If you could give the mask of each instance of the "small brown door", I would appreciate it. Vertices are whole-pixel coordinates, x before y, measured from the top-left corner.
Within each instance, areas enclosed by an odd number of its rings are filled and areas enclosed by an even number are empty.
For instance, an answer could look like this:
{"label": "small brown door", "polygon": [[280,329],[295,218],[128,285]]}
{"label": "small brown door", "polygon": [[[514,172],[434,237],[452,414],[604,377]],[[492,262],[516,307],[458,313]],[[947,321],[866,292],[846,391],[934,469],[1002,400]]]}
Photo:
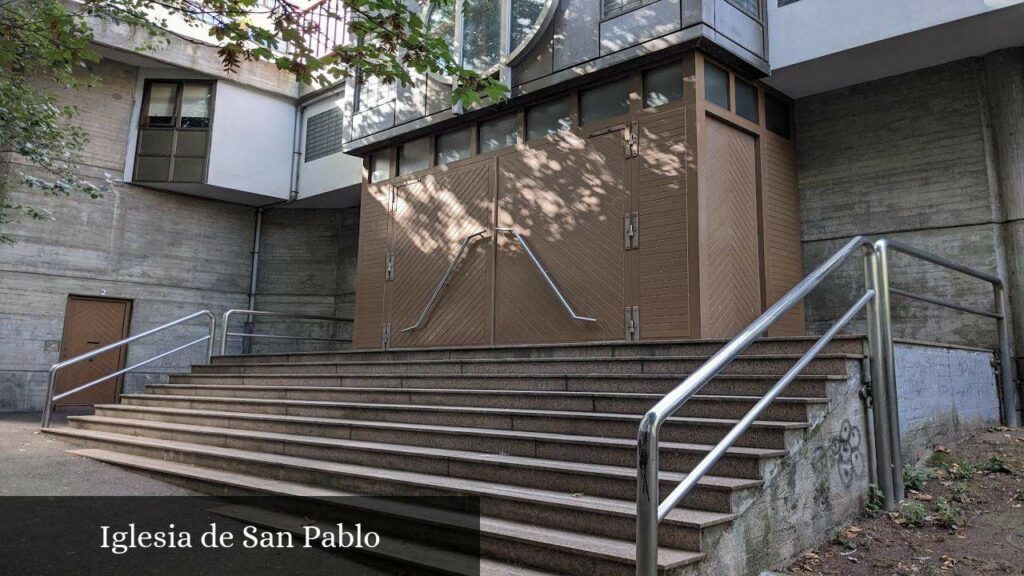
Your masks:
{"label": "small brown door", "polygon": [[[127,337],[131,310],[131,300],[70,296],[67,305],[59,360],[63,361],[102,347]],[[125,366],[126,349],[121,347],[68,367],[59,372],[56,384],[56,393],[58,394],[117,371]],[[56,405],[67,406],[93,405],[117,401],[124,377],[117,377],[101,383],[59,401]]]}

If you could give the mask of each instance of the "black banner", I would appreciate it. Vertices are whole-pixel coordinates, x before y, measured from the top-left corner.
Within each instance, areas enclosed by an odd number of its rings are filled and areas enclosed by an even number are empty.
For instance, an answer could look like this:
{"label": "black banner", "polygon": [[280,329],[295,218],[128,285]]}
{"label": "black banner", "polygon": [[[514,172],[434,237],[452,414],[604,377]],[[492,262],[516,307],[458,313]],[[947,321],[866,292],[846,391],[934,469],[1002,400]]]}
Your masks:
{"label": "black banner", "polygon": [[207,575],[278,576],[296,574],[327,574],[338,576],[461,574],[479,576],[479,500],[466,497],[361,497],[333,498],[219,497],[0,497],[0,575],[32,576],[97,575]]}

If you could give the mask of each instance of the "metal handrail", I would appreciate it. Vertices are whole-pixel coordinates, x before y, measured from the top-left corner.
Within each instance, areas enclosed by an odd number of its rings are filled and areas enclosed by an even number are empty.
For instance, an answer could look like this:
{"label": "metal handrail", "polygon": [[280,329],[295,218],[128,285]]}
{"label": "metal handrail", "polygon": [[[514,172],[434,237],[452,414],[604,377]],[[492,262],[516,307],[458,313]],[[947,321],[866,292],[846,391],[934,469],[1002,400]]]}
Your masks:
{"label": "metal handrail", "polygon": [[[152,329],[107,345],[53,365],[49,370],[47,393],[42,415],[41,428],[49,428],[54,403],[59,400],[111,379],[122,375],[143,366],[204,341],[208,341],[207,350],[207,362],[212,357],[216,327],[216,317],[210,310],[202,310]],[[102,377],[55,396],[56,375],[62,369],[88,359],[110,351],[146,337],[192,320],[201,316],[209,317],[209,333],[203,337]]]}
{"label": "metal handrail", "polygon": [[542,276],[546,283],[555,295],[565,310],[574,320],[586,322],[597,322],[596,318],[587,317],[577,314],[571,305],[558,287],[554,280],[530,248],[525,239],[515,228],[507,227],[496,227],[494,231],[507,233],[513,236],[525,252]]}
{"label": "metal handrail", "polygon": [[[997,319],[1000,344],[1002,402],[1006,424],[1019,426],[1005,317],[1007,313],[1002,281],[998,278],[895,241],[881,239],[873,244],[864,236],[852,239],[787,293],[645,414],[638,429],[637,466],[637,575],[652,576],[658,572],[658,525],[692,490],[702,478],[752,424],[763,411],[861,310],[867,308],[869,354],[871,358],[873,417],[878,477],[887,510],[894,508],[896,493],[902,497],[903,490],[890,301],[889,294],[914,297],[910,292],[890,289],[887,254],[890,248],[989,282],[994,286],[995,312],[980,311],[928,297],[917,297],[919,300]],[[842,316],[705,456],[663,502],[659,502],[659,469],[658,438],[661,425],[703,387],[858,250],[864,250],[865,292]]]}
{"label": "metal handrail", "polygon": [[350,342],[351,338],[325,338],[268,334],[256,334],[233,332],[228,331],[230,317],[236,314],[244,314],[248,316],[269,316],[337,322],[342,321],[352,321],[352,318],[298,314],[282,312],[240,309],[230,309],[222,315],[220,346],[220,355],[226,355],[227,341],[229,336],[245,338],[287,339],[292,340],[323,341]]}
{"label": "metal handrail", "polygon": [[466,236],[461,240],[459,248],[444,274],[434,287],[428,300],[415,323],[401,330],[403,333],[417,330],[424,324],[441,291],[449,282],[454,271],[470,243],[476,238],[486,234],[487,230],[480,230]]}

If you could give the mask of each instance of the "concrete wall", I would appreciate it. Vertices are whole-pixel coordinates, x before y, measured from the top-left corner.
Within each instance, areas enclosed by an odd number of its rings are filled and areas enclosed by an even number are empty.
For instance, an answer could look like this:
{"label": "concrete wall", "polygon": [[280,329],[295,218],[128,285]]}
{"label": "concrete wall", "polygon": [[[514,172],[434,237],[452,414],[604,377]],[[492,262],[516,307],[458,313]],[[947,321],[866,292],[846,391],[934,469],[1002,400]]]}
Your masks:
{"label": "concrete wall", "polygon": [[769,41],[772,68],[780,68],[953,21],[1022,3],[1023,0],[866,0],[789,0],[776,2],[767,2],[770,22]]}
{"label": "concrete wall", "polygon": [[[1007,272],[1001,203],[989,121],[988,91],[982,59],[970,59],[801,99],[796,102],[796,128],[805,270],[811,270],[853,235],[862,234],[892,237],[1005,278]],[[990,345],[995,342],[994,321],[893,297],[896,335],[908,338],[964,345]],[[992,301],[990,288],[981,282],[900,256],[894,258],[892,285],[982,308],[990,308]],[[821,333],[853,300],[854,294],[863,285],[860,262],[852,262],[845,271],[812,296],[807,307],[808,328]]]}
{"label": "concrete wall", "polygon": [[[257,309],[352,319],[354,313],[355,291],[354,284],[357,247],[359,207],[337,210],[269,209],[264,212],[261,251],[258,272]],[[351,339],[351,321],[333,323],[309,320],[274,320],[257,318],[255,332],[309,337]],[[348,347],[348,342],[333,342],[270,340],[255,340],[253,352],[270,352],[334,350]],[[241,351],[240,342],[229,340],[229,351]],[[231,331],[236,331],[235,321]]]}
{"label": "concrete wall", "polygon": [[[249,208],[119,184],[96,201],[81,196],[49,197],[14,186],[11,199],[52,210],[55,221],[23,220],[6,228],[17,244],[0,247],[0,411],[38,410],[42,407],[47,368],[57,361],[67,297],[71,294],[133,299],[134,303],[130,332],[137,333],[205,307],[218,311],[246,304],[254,211]],[[106,173],[117,175],[123,170],[137,69],[105,59],[93,69],[104,80],[98,87],[61,95],[74,101],[82,112],[79,120],[92,139],[83,157],[83,173],[98,180]],[[199,323],[141,341],[129,349],[128,363],[134,363],[202,335],[206,329]],[[138,390],[143,382],[160,379],[167,370],[185,370],[190,363],[204,359],[199,348],[152,364],[127,379],[126,391]],[[11,171],[31,170],[11,157]]]}
{"label": "concrete wall", "polygon": [[905,462],[913,462],[929,454],[934,445],[967,430],[977,429],[1000,424],[1000,407],[995,375],[992,366],[992,352],[960,348],[937,347],[903,342],[896,345],[897,396],[899,407],[901,440]]}

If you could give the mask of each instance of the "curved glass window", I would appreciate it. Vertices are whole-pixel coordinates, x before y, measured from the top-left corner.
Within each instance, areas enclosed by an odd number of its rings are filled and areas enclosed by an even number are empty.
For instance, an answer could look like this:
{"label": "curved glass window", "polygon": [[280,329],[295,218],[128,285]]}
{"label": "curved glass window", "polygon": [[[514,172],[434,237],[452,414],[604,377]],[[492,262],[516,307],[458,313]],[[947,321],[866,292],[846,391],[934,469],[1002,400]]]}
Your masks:
{"label": "curved glass window", "polygon": [[[442,38],[452,47],[455,60],[467,69],[486,75],[496,71],[502,60],[501,47],[502,43],[501,30],[503,3],[492,0],[454,0],[444,5],[432,3],[427,13],[428,26],[433,34]],[[511,0],[509,53],[514,60],[536,35],[545,17],[553,10],[557,0]],[[461,32],[461,37],[457,37],[456,31]],[[456,21],[461,14],[461,23]]]}

